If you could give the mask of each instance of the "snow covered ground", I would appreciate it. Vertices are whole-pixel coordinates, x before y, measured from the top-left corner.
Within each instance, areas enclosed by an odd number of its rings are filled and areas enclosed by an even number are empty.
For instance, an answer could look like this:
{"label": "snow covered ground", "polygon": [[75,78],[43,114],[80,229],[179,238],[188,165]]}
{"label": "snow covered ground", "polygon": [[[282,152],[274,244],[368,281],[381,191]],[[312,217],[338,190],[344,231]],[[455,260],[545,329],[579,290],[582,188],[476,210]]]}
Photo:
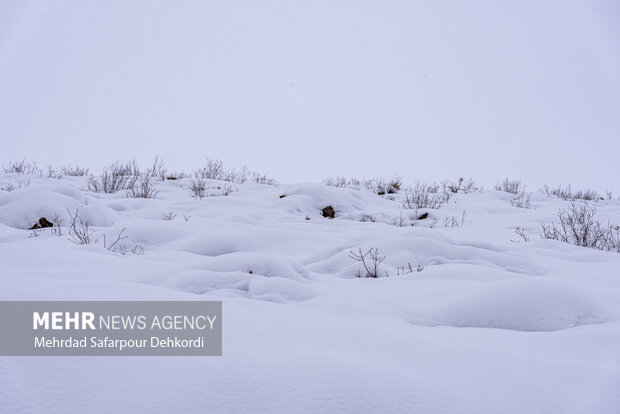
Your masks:
{"label": "snow covered ground", "polygon": [[[171,412],[204,413],[261,412],[300,413],[619,413],[620,401],[620,255],[539,238],[540,223],[553,221],[568,202],[535,192],[530,210],[511,205],[512,194],[494,190],[456,195],[439,209],[414,211],[401,208],[402,192],[381,197],[365,189],[337,188],[321,184],[271,185],[209,182],[213,187],[231,185],[231,194],[195,199],[189,195],[190,178],[156,182],[159,193],[156,199],[128,199],[123,191],[111,195],[85,191],[85,177],[51,178],[8,174],[0,175],[0,189],[13,185],[14,191],[0,190],[0,300],[222,300],[224,325],[223,357],[0,357],[0,413]],[[27,231],[41,216],[51,220],[58,214],[68,224],[68,208],[90,222],[94,244],[72,244],[66,227],[60,237],[48,229]],[[384,259],[377,278],[355,278],[362,265],[349,257],[360,248],[365,251],[375,247]],[[601,200],[596,203],[600,222],[620,222],[620,200]],[[103,247],[124,230],[121,250],[109,251]],[[322,218],[321,209],[331,204],[336,211],[335,219]],[[529,242],[514,233],[517,225],[525,229]],[[429,213],[427,220],[415,220],[424,211]]]}

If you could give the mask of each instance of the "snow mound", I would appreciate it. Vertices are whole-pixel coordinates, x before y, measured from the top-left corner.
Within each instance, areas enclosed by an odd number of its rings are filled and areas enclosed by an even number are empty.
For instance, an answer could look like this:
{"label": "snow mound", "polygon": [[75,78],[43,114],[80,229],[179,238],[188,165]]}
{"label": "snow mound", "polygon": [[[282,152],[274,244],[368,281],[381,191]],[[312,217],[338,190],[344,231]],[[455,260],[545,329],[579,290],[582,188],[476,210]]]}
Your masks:
{"label": "snow mound", "polygon": [[79,210],[80,217],[93,226],[109,226],[118,219],[118,214],[104,205],[96,198],[84,196],[72,186],[58,183],[46,185],[35,185],[6,193],[0,193],[0,222],[11,227],[23,229],[29,228],[41,217],[45,217],[49,220],[53,220],[55,216],[61,217],[66,225],[70,219],[67,210],[73,211]]}
{"label": "snow mound", "polygon": [[168,246],[169,249],[187,252],[208,257],[214,257],[234,253],[241,251],[247,251],[260,245],[260,241],[255,236],[244,229],[227,229],[220,226],[209,226],[201,235],[189,236],[173,242]]}
{"label": "snow mound", "polygon": [[357,246],[339,246],[321,251],[308,259],[309,269],[316,272],[338,274],[342,277],[352,277],[356,269],[360,269],[361,265],[352,261],[350,257],[350,252],[356,253],[360,247],[364,253],[373,248],[377,248],[381,255],[387,257],[381,267],[380,277],[386,271],[391,275],[397,275],[397,268],[406,267],[411,264],[414,268],[418,265],[427,267],[451,264],[484,267],[531,276],[544,274],[544,267],[539,264],[529,260],[523,255],[513,251],[501,251],[498,247],[487,246],[483,243],[464,245],[447,236],[435,233],[430,229],[415,229],[407,228],[408,233],[404,236],[393,236]]}
{"label": "snow mound", "polygon": [[162,285],[180,291],[197,294],[227,290],[236,295],[244,296],[253,299],[284,303],[308,300],[316,295],[315,290],[310,287],[308,279],[309,273],[302,265],[277,254],[238,252],[213,257],[200,257],[196,259],[184,259],[191,262],[191,268],[173,274],[163,273],[142,279],[141,282],[157,285]]}
{"label": "snow mound", "polygon": [[275,254],[248,252],[237,252],[209,258],[205,266],[208,270],[220,272],[232,272],[239,271],[248,273],[254,275],[269,277],[275,277],[298,280],[304,280],[302,274],[306,275],[306,271],[302,266],[283,256]]}
{"label": "snow mound", "polygon": [[202,294],[218,290],[237,290],[240,292],[248,292],[248,280],[250,275],[239,272],[230,273],[214,272],[199,270],[184,270],[186,271],[166,275],[165,281],[144,280],[145,283],[157,285],[161,285],[181,291],[196,294]]}
{"label": "snow mound", "polygon": [[302,301],[309,299],[315,296],[316,292],[308,286],[297,281],[278,277],[270,278],[257,277],[250,280],[248,288],[248,297],[255,299],[283,303]]}
{"label": "snow mound", "polygon": [[562,330],[588,324],[603,323],[609,319],[602,306],[587,295],[571,288],[536,280],[512,280],[495,282],[495,286],[480,289],[441,304],[428,307],[411,318],[410,322],[415,325],[503,329],[508,330],[533,332]]}
{"label": "snow mound", "polygon": [[286,192],[286,197],[281,200],[280,205],[284,209],[291,215],[308,213],[309,216],[315,219],[321,218],[321,210],[330,204],[335,210],[337,219],[344,218],[350,220],[352,216],[360,218],[369,211],[379,211],[382,209],[394,209],[394,203],[381,197],[362,191],[354,190],[346,188],[336,188],[318,184],[305,184],[288,188]]}
{"label": "snow mound", "polygon": [[165,282],[144,280],[147,284],[162,285],[184,292],[195,294],[229,291],[235,296],[244,296],[251,299],[282,303],[303,301],[314,297],[317,293],[306,282],[280,277],[265,277],[244,272],[217,272],[211,271],[189,270],[166,276]]}

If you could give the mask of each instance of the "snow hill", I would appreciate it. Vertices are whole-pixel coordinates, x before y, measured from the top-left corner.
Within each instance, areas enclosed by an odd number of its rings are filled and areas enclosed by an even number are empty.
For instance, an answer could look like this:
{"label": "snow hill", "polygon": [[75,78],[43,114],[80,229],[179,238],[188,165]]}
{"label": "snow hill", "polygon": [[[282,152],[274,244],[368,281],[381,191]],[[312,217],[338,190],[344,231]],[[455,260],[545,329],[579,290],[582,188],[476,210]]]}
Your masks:
{"label": "snow hill", "polygon": [[[542,223],[552,222],[569,202],[534,192],[529,210],[511,205],[512,194],[493,190],[456,195],[438,209],[401,209],[403,191],[380,196],[364,188],[337,188],[319,184],[278,185],[238,184],[208,180],[211,195],[199,200],[190,196],[191,178],[154,182],[159,192],[156,199],[127,198],[124,191],[108,194],[85,191],[85,177],[50,178],[17,174],[0,174],[0,300],[222,300],[224,324],[223,357],[0,357],[0,413],[158,412],[211,413],[620,413],[620,255],[539,238]],[[75,210],[90,225],[92,244],[73,244],[67,228],[28,229],[41,217],[68,223]],[[385,259],[379,266],[377,278],[357,278],[365,269],[349,255],[374,249]],[[599,199],[597,217],[601,222],[620,221],[620,201]],[[335,209],[335,219],[323,218],[322,209],[330,204]],[[112,251],[105,248],[119,236],[124,236]],[[530,242],[515,233],[516,226],[523,228]]]}

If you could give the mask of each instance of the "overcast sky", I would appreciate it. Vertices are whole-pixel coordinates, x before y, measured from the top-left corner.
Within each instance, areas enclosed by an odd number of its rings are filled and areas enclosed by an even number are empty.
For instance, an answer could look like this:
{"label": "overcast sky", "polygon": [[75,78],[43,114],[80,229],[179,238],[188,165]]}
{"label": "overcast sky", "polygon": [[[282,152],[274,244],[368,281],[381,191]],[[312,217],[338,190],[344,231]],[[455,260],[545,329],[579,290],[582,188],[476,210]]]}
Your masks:
{"label": "overcast sky", "polygon": [[545,183],[620,190],[620,8],[615,1],[286,1],[26,1],[0,0],[0,164],[25,157],[42,165],[72,163],[98,169],[110,161],[135,157],[143,164],[159,153],[171,167],[192,170],[207,157],[220,158],[231,167],[247,166],[274,176],[282,182],[319,181],[328,175],[379,176],[403,175],[407,181],[471,177],[489,186],[502,176],[520,177],[534,189]]}

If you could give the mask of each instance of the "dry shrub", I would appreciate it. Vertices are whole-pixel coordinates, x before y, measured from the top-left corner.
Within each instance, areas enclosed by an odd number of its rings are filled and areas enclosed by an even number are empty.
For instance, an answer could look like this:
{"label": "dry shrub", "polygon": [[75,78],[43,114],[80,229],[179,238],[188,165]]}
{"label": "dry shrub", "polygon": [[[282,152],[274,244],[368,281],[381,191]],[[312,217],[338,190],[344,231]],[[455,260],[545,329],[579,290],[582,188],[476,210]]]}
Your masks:
{"label": "dry shrub", "polygon": [[571,200],[569,209],[560,210],[558,214],[559,223],[542,224],[542,238],[556,240],[575,245],[607,251],[612,251],[620,253],[620,226],[608,224],[604,225],[595,219],[597,208],[586,203],[581,203]]}

